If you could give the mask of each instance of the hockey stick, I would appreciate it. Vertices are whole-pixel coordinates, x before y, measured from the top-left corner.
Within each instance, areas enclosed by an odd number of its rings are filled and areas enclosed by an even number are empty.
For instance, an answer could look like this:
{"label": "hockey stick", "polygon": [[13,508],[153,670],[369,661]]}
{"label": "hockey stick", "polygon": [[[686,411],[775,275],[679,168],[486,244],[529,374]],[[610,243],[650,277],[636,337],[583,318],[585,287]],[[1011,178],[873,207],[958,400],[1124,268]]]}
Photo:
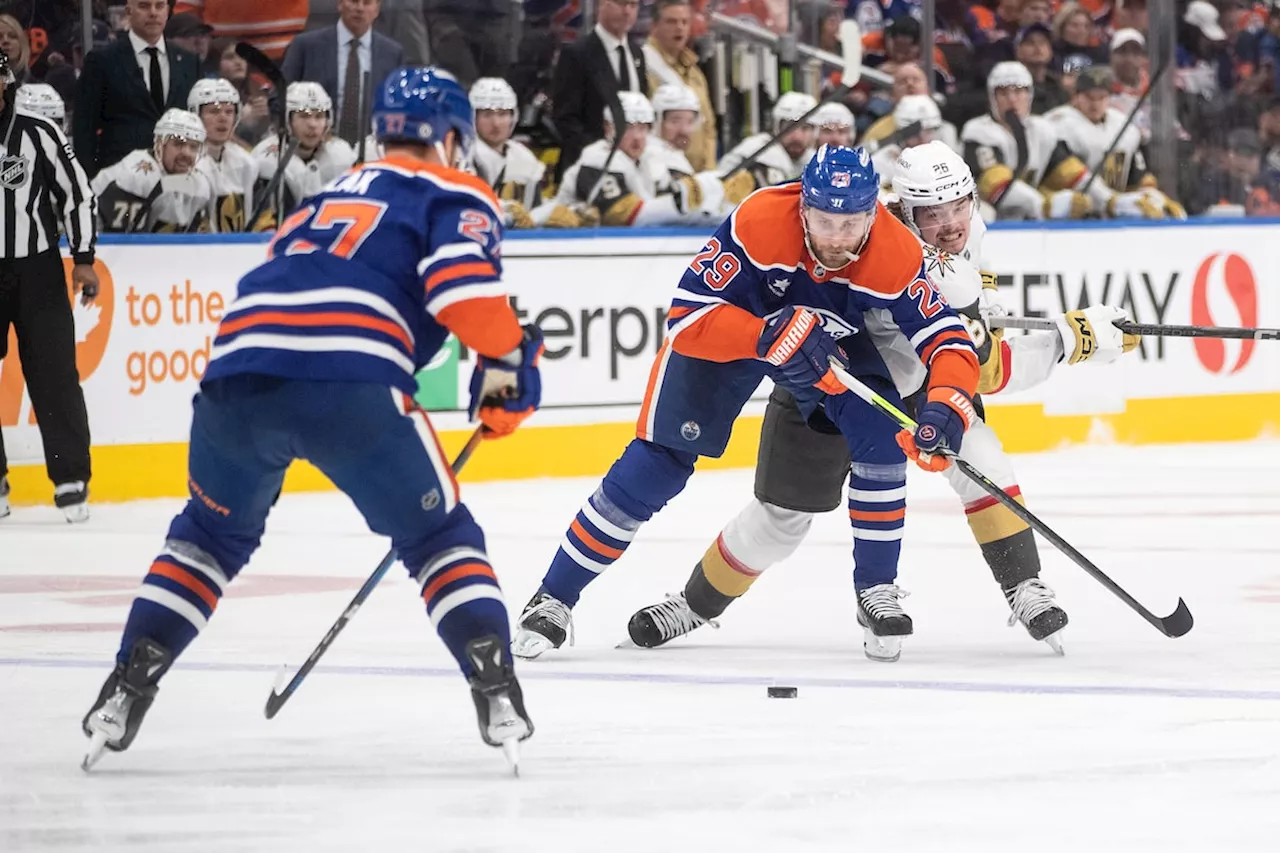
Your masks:
{"label": "hockey stick", "polygon": [[[279,66],[251,43],[240,41],[235,46],[235,52],[249,65],[267,78],[275,91],[275,107],[273,114],[277,127],[277,135],[281,143],[288,137],[287,96],[287,82]],[[255,204],[252,214],[246,222],[246,229],[252,230],[255,224],[282,184],[285,169],[297,152],[298,140],[292,140],[287,147],[278,147],[276,171]],[[278,207],[283,207],[283,199],[279,199]],[[277,211],[278,219],[284,211]]]}
{"label": "hockey stick", "polygon": [[619,148],[626,126],[625,116],[617,90],[609,91],[601,76],[594,77],[598,92],[609,105],[614,135],[611,146],[601,169],[601,173],[588,193],[585,204],[589,207],[593,204],[601,189],[608,174],[609,167]]}
{"label": "hockey stick", "polygon": [[251,217],[246,221],[246,228],[251,230],[270,202],[283,181],[285,173],[284,169],[294,157],[299,146],[299,142],[296,138],[290,140],[282,155],[277,159],[277,169],[262,191],[261,195],[255,202]]}
{"label": "hockey stick", "polygon": [[[1048,540],[1060,551],[1166,636],[1175,638],[1185,635],[1193,626],[1193,617],[1184,601],[1180,597],[1174,613],[1166,617],[1158,617],[1134,598],[1059,535],[987,477],[953,451],[943,447],[938,452],[950,459],[964,475],[984,490],[994,499]],[[841,383],[860,398],[893,420],[903,429],[914,431],[918,425],[911,418],[846,371],[837,358],[831,357],[830,366]]]}
{"label": "hockey stick", "polygon": [[[1021,175],[1025,172],[1029,159],[1029,150],[1025,128],[1020,118],[1014,110],[1008,110],[1004,115],[1005,123],[1014,139],[1016,149],[1017,159],[1010,183],[1010,187],[1015,182],[1021,179]],[[1007,186],[993,206],[998,219],[1002,206],[1009,194]]]}
{"label": "hockey stick", "polygon": [[1084,186],[1079,192],[1082,194],[1087,195],[1092,183],[1106,163],[1127,130],[1131,125],[1171,62],[1166,61],[1157,70],[1154,76],[1149,80],[1147,88],[1142,94],[1097,164],[1090,169],[1090,175]]}
{"label": "hockey stick", "polygon": [[[395,562],[397,557],[395,550],[390,550],[362,586],[342,613],[294,676],[282,688],[281,683],[288,667],[283,665],[278,674],[275,685],[266,703],[264,712],[267,719],[272,719],[294,693],[347,624],[354,616]],[[467,443],[452,463],[452,469],[455,475],[461,471],[482,440],[486,427],[480,426],[473,433]]]}
{"label": "hockey stick", "polygon": [[841,24],[839,34],[842,51],[843,68],[841,84],[796,120],[785,125],[772,135],[763,145],[724,174],[720,179],[725,180],[753,165],[764,153],[794,128],[802,126],[825,104],[843,98],[861,79],[863,54],[860,28],[854,19],[844,19]]}
{"label": "hockey stick", "polygon": [[[1115,324],[1123,333],[1161,337],[1179,337],[1266,340],[1280,340],[1280,328],[1251,328],[1150,324],[1144,324],[1121,321]],[[988,324],[993,328],[1005,328],[1056,331],[1058,322],[1049,318],[1002,316],[992,316]]]}

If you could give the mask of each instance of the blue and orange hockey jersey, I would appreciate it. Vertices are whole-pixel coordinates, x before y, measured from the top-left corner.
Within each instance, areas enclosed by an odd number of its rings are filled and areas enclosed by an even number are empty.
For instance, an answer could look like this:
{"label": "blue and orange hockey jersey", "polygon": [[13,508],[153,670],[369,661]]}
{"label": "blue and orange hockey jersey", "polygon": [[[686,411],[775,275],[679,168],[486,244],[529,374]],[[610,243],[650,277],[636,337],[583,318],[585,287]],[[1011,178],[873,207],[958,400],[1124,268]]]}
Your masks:
{"label": "blue and orange hockey jersey", "polygon": [[799,304],[823,315],[825,330],[837,339],[862,332],[864,311],[887,310],[929,370],[929,387],[950,386],[975,394],[979,375],[977,353],[963,323],[928,279],[920,243],[908,229],[880,206],[867,243],[859,259],[834,272],[818,266],[806,247],[799,213],[801,184],[794,182],[759,190],[746,199],[723,224],[683,274],[668,317],[669,346],[680,355],[717,362],[757,358],[757,341],[767,318]]}
{"label": "blue and orange hockey jersey", "polygon": [[414,374],[436,354],[451,330],[466,347],[496,358],[518,347],[522,333],[501,281],[502,212],[493,191],[480,179],[459,171],[406,158],[391,158],[369,163],[340,178],[285,219],[268,249],[268,260],[241,278],[236,297],[218,328],[204,382],[242,372],[292,378],[379,383],[415,394]]}

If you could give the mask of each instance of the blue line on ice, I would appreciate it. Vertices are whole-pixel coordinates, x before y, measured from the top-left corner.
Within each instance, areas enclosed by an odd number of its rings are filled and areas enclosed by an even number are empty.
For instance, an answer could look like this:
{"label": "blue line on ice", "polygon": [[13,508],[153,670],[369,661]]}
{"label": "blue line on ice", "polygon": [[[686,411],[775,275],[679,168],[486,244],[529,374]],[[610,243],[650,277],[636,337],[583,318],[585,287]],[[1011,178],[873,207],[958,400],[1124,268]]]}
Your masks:
{"label": "blue line on ice", "polygon": [[[553,670],[537,664],[521,667],[521,679],[532,680],[658,684],[689,686],[760,686],[777,685],[848,689],[894,689],[966,693],[1137,697],[1256,701],[1280,701],[1280,690],[1247,690],[1173,686],[980,683],[923,680],[918,681],[789,676],[782,678],[760,675],[601,672]],[[316,667],[315,673],[331,675],[406,677],[459,677],[457,669],[398,666],[329,665]],[[112,664],[105,660],[17,658],[0,658],[0,667],[63,668],[105,670]],[[177,669],[239,673],[276,672],[280,666],[268,664],[183,662],[176,665]]]}

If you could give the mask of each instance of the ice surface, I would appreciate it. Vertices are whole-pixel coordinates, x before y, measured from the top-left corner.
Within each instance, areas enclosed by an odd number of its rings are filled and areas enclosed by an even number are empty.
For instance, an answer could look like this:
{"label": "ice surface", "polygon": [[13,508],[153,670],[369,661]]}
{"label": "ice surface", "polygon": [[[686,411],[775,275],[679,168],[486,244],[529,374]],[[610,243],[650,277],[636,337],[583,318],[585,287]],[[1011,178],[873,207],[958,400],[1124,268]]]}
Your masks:
{"label": "ice surface", "polygon": [[[466,687],[430,628],[412,586],[398,566],[277,719],[267,722],[261,711],[279,663],[302,661],[386,550],[341,496],[285,496],[270,523],[264,546],[225,599],[210,627],[168,677],[138,740],[127,754],[108,754],[91,775],[81,774],[79,722],[107,673],[131,592],[157,551],[176,501],[97,507],[88,526],[68,529],[53,508],[19,508],[0,527],[0,851],[531,851],[1028,851],[1274,851],[1280,848],[1280,547],[1280,444],[1078,449],[1016,460],[1029,506],[1161,616],[1183,595],[1197,618],[1187,638],[1167,640],[1043,542],[1044,575],[1071,616],[1064,659],[1005,624],[1006,607],[943,480],[913,471],[902,579],[917,629],[896,665],[865,660],[853,616],[846,513],[825,515],[795,558],[774,568],[711,629],[655,651],[615,650],[632,611],[680,588],[709,541],[750,495],[750,472],[704,473],[644,531],[623,560],[588,590],[577,612],[577,646],[519,668],[538,733],[525,745],[521,780],[510,778],[500,753],[481,745]],[[571,516],[596,482],[574,480],[472,485],[463,494],[481,521],[513,612],[532,594]],[[799,686],[797,700],[766,699],[771,683]]]}

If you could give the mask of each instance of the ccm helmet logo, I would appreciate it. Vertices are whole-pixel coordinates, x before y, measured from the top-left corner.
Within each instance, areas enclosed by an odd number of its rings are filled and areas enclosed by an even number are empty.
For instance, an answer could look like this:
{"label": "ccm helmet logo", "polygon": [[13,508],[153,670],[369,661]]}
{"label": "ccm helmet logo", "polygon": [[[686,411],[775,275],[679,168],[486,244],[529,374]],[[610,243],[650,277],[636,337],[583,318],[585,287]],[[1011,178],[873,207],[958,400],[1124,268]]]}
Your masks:
{"label": "ccm helmet logo", "polygon": [[[1206,258],[1198,267],[1193,284],[1191,302],[1191,321],[1193,325],[1256,326],[1258,319],[1258,294],[1255,276],[1248,261],[1238,253],[1215,253]],[[1194,346],[1198,361],[1212,374],[1229,375],[1239,372],[1247,365],[1253,353],[1255,341],[1246,339],[1241,341],[1210,338],[1194,338]]]}

